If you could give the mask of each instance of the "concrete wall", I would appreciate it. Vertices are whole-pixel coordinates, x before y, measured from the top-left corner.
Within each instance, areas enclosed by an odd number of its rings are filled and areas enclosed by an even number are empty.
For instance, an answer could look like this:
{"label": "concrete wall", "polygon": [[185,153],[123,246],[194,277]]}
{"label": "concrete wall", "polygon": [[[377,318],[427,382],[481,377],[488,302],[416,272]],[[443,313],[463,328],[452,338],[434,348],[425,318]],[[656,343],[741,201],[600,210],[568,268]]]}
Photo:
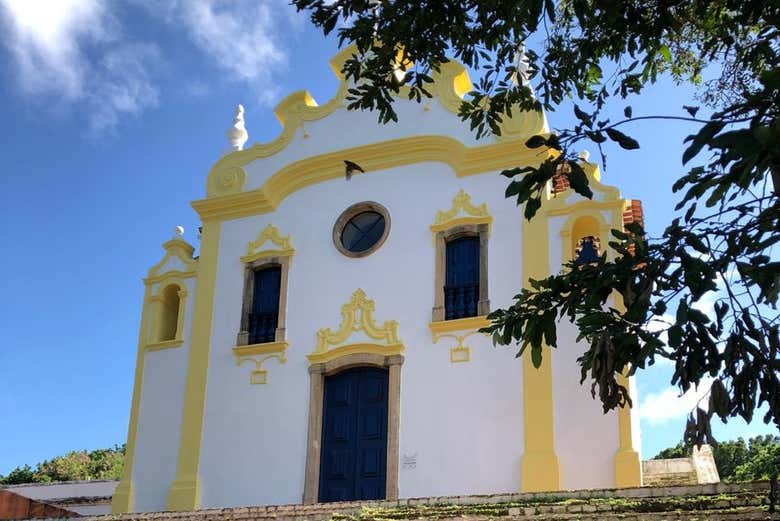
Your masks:
{"label": "concrete wall", "polygon": [[642,468],[644,484],[650,486],[684,485],[695,484],[708,484],[720,482],[719,474],[714,459],[711,447],[706,444],[699,448],[694,447],[692,456],[687,458],[661,459],[642,461]]}

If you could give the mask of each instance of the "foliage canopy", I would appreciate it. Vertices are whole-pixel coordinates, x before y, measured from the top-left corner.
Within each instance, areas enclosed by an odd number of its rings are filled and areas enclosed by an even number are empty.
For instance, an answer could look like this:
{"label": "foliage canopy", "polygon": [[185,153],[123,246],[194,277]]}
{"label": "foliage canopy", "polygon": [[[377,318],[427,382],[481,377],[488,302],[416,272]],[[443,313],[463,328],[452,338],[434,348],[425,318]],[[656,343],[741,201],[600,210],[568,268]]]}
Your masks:
{"label": "foliage canopy", "polygon": [[[683,393],[707,376],[715,378],[708,407],[698,408],[690,415],[685,439],[698,443],[712,440],[709,421],[715,413],[724,420],[737,415],[750,422],[758,406],[767,406],[763,420],[780,426],[780,320],[776,308],[780,286],[780,263],[772,248],[780,239],[780,122],[780,71],[778,67],[780,3],[760,0],[441,0],[292,0],[326,34],[336,30],[341,44],[354,43],[358,49],[342,69],[354,83],[347,98],[349,109],[377,110],[380,123],[398,119],[392,105],[404,86],[414,101],[428,97],[432,76],[451,55],[478,73],[474,88],[461,103],[460,116],[478,136],[500,133],[499,121],[514,110],[554,110],[567,99],[575,99],[576,127],[554,134],[531,137],[525,146],[554,149],[558,154],[536,167],[520,167],[501,172],[511,179],[505,195],[515,198],[529,220],[543,207],[552,177],[565,174],[573,191],[592,198],[586,175],[571,150],[584,139],[600,146],[609,139],[628,151],[640,144],[623,131],[630,122],[655,118],[686,120],[699,126],[697,132],[687,138],[681,162],[696,165],[678,176],[671,189],[681,195],[677,212],[660,237],[648,237],[638,225],[613,231],[612,252],[585,266],[566,265],[561,273],[533,281],[516,296],[513,306],[490,313],[494,342],[519,345],[518,357],[528,348],[538,366],[545,346],[556,347],[558,321],[573,321],[586,348],[579,359],[583,381],[591,378],[593,395],[600,398],[605,411],[626,405],[631,398],[616,376],[621,372],[632,374],[663,357],[674,362],[673,382]],[[619,122],[602,115],[623,99],[640,93],[663,74],[699,85],[698,99],[712,115],[698,118],[699,106],[687,106],[671,114],[635,116],[627,105]],[[716,301],[712,317],[696,308],[704,297]],[[713,80],[703,81],[705,71],[719,71]],[[625,307],[615,305],[615,294]]]}
{"label": "foliage canopy", "polygon": [[[775,470],[775,466],[780,455],[780,437],[770,435],[751,437],[746,443],[743,438],[719,442],[712,447],[713,455],[721,481],[751,481],[769,479]],[[692,445],[681,442],[674,446],[663,450],[652,459],[664,459],[690,457],[692,450]]]}
{"label": "foliage canopy", "polygon": [[37,464],[34,469],[28,465],[15,468],[6,477],[0,476],[0,485],[7,485],[29,483],[42,483],[64,481],[103,480],[115,480],[120,479],[123,467],[125,451],[125,445],[104,449],[99,449],[91,451],[72,451]]}

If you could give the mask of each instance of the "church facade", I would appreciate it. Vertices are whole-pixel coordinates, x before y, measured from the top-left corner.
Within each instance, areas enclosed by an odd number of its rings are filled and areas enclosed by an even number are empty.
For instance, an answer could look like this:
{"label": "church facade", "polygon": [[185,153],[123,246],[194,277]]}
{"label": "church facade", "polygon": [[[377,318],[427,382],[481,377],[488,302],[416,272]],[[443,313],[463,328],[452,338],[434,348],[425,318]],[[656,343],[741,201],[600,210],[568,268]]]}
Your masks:
{"label": "church facade", "polygon": [[[275,108],[284,129],[274,141],[225,154],[208,173],[205,198],[192,202],[203,223],[199,255],[179,234],[163,245],[165,255],[146,276],[124,475],[113,497],[113,512],[168,510],[369,499],[633,486],[641,485],[637,410],[605,413],[580,384],[574,326],[561,324],[558,349],[548,349],[538,370],[513,347],[496,347],[479,331],[489,310],[507,306],[527,280],[559,272],[566,260],[608,244],[609,231],[637,218],[637,204],[600,182],[597,166],[584,162],[595,196],[586,201],[563,186],[551,186],[538,216],[528,223],[513,200],[504,197],[507,180],[497,174],[504,168],[539,163],[550,153],[524,147],[527,137],[548,130],[543,114],[517,113],[503,122],[501,137],[477,140],[456,114],[461,96],[471,89],[467,72],[452,61],[435,78],[433,99],[420,103],[397,100],[398,124],[378,125],[374,113],[345,110],[346,82],[342,79],[336,97],[319,106],[306,91],[291,94]],[[350,51],[343,51],[330,63],[337,74]]]}

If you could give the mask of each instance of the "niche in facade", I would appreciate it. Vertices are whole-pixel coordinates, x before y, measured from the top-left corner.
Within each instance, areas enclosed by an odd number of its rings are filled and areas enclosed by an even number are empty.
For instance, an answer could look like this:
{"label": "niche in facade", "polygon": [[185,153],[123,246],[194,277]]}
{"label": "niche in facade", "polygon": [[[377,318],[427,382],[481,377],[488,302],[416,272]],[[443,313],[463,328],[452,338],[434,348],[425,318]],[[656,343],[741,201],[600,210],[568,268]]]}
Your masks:
{"label": "niche in facade", "polygon": [[158,303],[157,329],[155,337],[155,342],[162,342],[176,339],[180,304],[179,287],[173,284],[166,286],[161,293]]}

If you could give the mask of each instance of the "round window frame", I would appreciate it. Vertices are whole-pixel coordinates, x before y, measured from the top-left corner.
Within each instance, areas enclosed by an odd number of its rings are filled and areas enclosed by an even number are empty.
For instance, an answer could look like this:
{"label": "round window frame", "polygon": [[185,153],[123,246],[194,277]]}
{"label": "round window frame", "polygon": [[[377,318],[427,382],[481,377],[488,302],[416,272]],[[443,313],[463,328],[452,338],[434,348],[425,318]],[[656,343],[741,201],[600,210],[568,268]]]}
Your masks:
{"label": "round window frame", "polygon": [[[390,214],[384,206],[374,201],[364,201],[350,206],[342,212],[334,224],[332,235],[333,242],[338,251],[345,256],[351,258],[361,258],[372,254],[380,248],[384,243],[389,235],[391,224]],[[341,240],[343,231],[347,223],[358,214],[371,211],[378,213],[383,217],[385,225],[383,232],[379,239],[368,249],[358,252],[353,252],[344,247]]]}

